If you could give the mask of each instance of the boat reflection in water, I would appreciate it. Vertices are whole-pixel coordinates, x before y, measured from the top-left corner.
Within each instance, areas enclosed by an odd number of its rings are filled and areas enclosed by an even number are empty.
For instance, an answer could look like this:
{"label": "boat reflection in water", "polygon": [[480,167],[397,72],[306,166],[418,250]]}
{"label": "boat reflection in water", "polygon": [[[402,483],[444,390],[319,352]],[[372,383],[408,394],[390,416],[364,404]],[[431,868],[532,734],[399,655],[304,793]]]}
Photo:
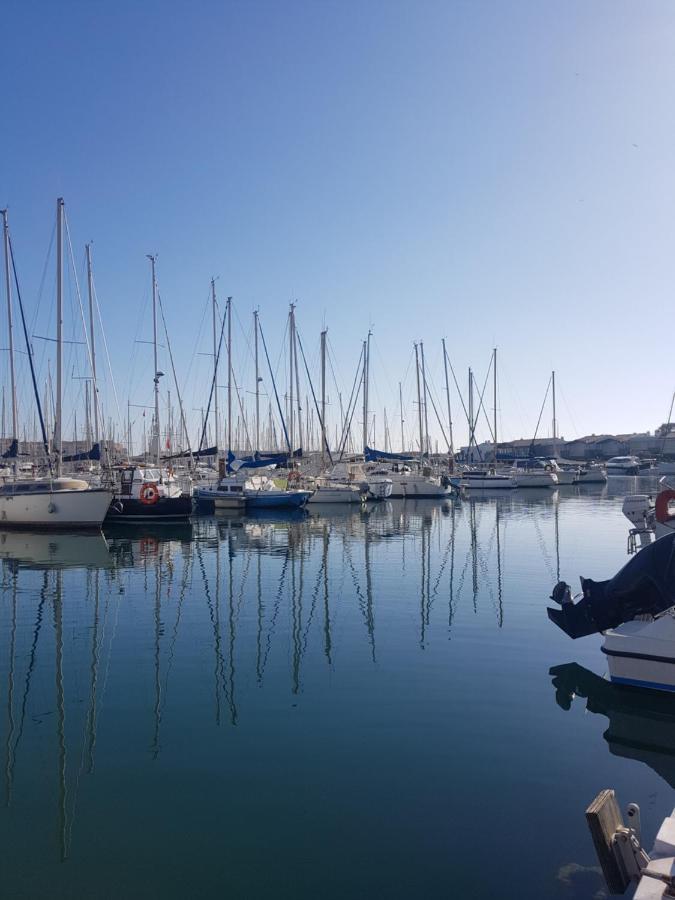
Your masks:
{"label": "boat reflection in water", "polygon": [[57,568],[107,568],[113,563],[106,540],[101,533],[86,531],[80,533],[36,532],[0,530],[0,560],[11,565],[34,569]]}
{"label": "boat reflection in water", "polygon": [[645,763],[661,776],[671,787],[675,788],[675,706],[671,695],[616,685],[575,663],[551,667],[550,673],[556,692],[556,701],[562,709],[569,710],[575,698],[579,697],[586,700],[586,708],[589,712],[601,714],[608,718],[609,724],[604,736],[613,755]]}

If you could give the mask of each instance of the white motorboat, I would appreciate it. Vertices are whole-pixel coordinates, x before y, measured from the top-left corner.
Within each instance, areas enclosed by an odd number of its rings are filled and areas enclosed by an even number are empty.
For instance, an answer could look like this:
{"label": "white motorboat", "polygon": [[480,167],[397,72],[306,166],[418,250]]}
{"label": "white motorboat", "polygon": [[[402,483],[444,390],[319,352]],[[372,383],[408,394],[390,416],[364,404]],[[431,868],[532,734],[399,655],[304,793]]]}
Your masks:
{"label": "white motorboat", "polygon": [[0,527],[43,528],[55,529],[101,527],[113,497],[112,491],[106,488],[91,488],[86,481],[69,478],[40,479],[8,481],[0,486]]}
{"label": "white motorboat", "polygon": [[219,509],[241,510],[245,508],[246,502],[244,491],[246,479],[241,476],[233,475],[222,479],[216,484],[195,488],[193,495],[198,504],[213,504],[214,508]]}
{"label": "white motorboat", "polygon": [[666,691],[675,691],[675,531],[644,547],[611,579],[603,581],[581,578],[582,593],[573,598],[566,582],[558,582],[550,597],[562,607],[547,610],[550,619],[573,639],[600,633],[604,636],[602,651],[607,656],[610,679],[615,683]]}
{"label": "white motorboat", "polygon": [[564,467],[555,459],[550,459],[548,462],[557,479],[558,486],[570,486],[576,483],[579,470],[579,466]]}
{"label": "white motorboat", "polygon": [[549,461],[537,459],[518,459],[514,461],[511,473],[517,488],[529,488],[556,487],[558,483],[557,475],[553,470]]}
{"label": "white motorboat", "polygon": [[573,484],[605,484],[607,481],[607,475],[604,466],[598,463],[591,463],[586,465],[582,465],[578,470]]}
{"label": "white motorboat", "polygon": [[459,484],[460,488],[466,490],[500,490],[515,489],[517,486],[514,476],[510,473],[497,472],[493,470],[471,471],[467,470],[462,472]]}
{"label": "white motorboat", "polygon": [[277,487],[272,479],[264,475],[254,475],[247,479],[244,486],[244,495],[247,507],[254,508],[277,508],[281,507],[296,508],[304,506],[311,496],[313,491],[291,488],[290,486],[285,489]]}
{"label": "white motorboat", "polygon": [[602,651],[607,657],[610,680],[615,683],[664,691],[675,692],[675,610],[671,609],[647,621],[637,619],[623,623],[617,627],[606,631]]}
{"label": "white motorboat", "polygon": [[111,505],[105,521],[122,521],[124,522],[173,520],[186,519],[192,514],[192,497],[188,494],[184,493],[178,481],[169,469],[154,467],[128,466],[117,472],[118,478],[115,499]]}
{"label": "white motorboat", "polygon": [[638,475],[640,471],[640,459],[636,456],[615,456],[608,460],[606,464],[606,469],[607,475]]}

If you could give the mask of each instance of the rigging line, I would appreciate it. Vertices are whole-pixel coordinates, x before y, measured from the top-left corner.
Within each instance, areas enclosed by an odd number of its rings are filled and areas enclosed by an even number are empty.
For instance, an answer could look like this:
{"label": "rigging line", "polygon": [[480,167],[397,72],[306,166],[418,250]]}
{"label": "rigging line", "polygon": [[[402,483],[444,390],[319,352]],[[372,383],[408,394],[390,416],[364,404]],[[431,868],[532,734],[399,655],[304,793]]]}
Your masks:
{"label": "rigging line", "polygon": [[673,392],[671,399],[670,407],[665,431],[664,432],[663,441],[661,449],[662,456],[665,450],[667,437],[669,433],[669,427],[671,423],[672,413],[675,402],[675,392]]}
{"label": "rigging line", "polygon": [[92,285],[94,298],[103,345],[110,377],[110,381],[116,406],[119,424],[123,423],[123,419],[119,402],[115,379],[112,367],[110,355],[105,330],[103,326],[102,315],[93,276],[92,277]]}
{"label": "rigging line", "polygon": [[320,413],[318,404],[307,364],[303,347],[299,332],[295,331],[303,360],[313,399],[315,408],[323,436],[326,449],[331,465],[333,465],[333,458],[329,446],[326,427]]}
{"label": "rigging line", "polygon": [[43,445],[46,457],[48,462],[50,474],[53,474],[52,462],[49,451],[49,444],[46,432],[44,420],[37,383],[33,358],[33,353],[28,334],[16,267],[12,240],[10,234],[8,234],[8,242],[17,296],[28,357],[36,402],[43,441]]}
{"label": "rigging line", "polygon": [[[216,386],[216,375],[220,358],[223,340],[225,325],[228,317],[224,316],[222,320],[221,329],[211,385],[206,412],[204,418],[198,451],[203,448],[210,411],[211,404]],[[232,449],[228,447],[228,451]],[[230,309],[231,311],[231,302]]]}
{"label": "rigging line", "polygon": [[168,351],[178,399],[182,425],[184,430],[191,462],[194,464],[188,429],[187,428],[181,394],[176,372],[174,362],[170,341],[159,290],[157,290],[158,303],[163,326],[166,338]]}
{"label": "rigging line", "polygon": [[[479,404],[473,427],[474,441],[475,443],[475,429],[477,425],[481,410],[482,410],[487,423],[490,435],[494,442],[494,434],[484,404],[484,395],[486,390],[489,377],[493,365],[494,357],[492,357],[487,371],[483,388],[479,396]],[[495,396],[495,406],[497,402],[497,398]]]}
{"label": "rigging line", "polygon": [[31,333],[35,330],[37,322],[45,284],[49,264],[53,248],[56,231],[56,221],[52,226],[51,235],[38,290],[36,309],[35,309],[31,326]]}
{"label": "rigging line", "polygon": [[[234,386],[241,413],[243,426],[248,444],[251,448],[253,446],[251,440],[248,429],[246,417],[243,406],[240,393],[233,370],[232,370],[232,379]],[[254,448],[253,452],[254,452],[259,448]],[[228,448],[229,451],[232,448]]]}
{"label": "rigging line", "polygon": [[551,386],[553,376],[551,375],[548,382],[547,387],[540,411],[539,416],[535,430],[534,435],[530,444],[529,451],[530,456],[534,455],[534,447],[537,434],[545,406]]}
{"label": "rigging line", "polygon": [[64,210],[64,221],[70,262],[75,285],[76,294],[78,301],[82,325],[90,368],[92,374],[93,392],[93,399],[98,409],[100,420],[99,426],[101,440],[105,443],[106,437],[105,419],[99,394],[97,381],[93,377],[93,359],[89,336],[85,318],[79,283],[76,270],[72,245],[67,216]]}
{"label": "rigging line", "polygon": [[290,453],[293,454],[293,449],[291,446],[289,437],[279,398],[275,379],[272,370],[268,351],[260,320],[258,317],[258,328],[262,341],[263,347],[271,378],[278,410],[287,444]]}
{"label": "rigging line", "polygon": [[[354,394],[358,383],[362,367],[362,360],[365,366],[365,348],[363,345],[361,351],[358,361],[351,393],[347,409],[348,416],[346,416],[341,437],[338,461],[342,459],[347,439],[351,429],[351,424],[356,406],[356,400],[358,396],[358,391]],[[351,414],[348,413],[352,405],[352,398],[354,401],[354,406],[351,410]]]}
{"label": "rigging line", "polygon": [[211,295],[209,290],[202,311],[202,316],[197,334],[197,337],[193,346],[193,350],[187,370],[186,375],[186,383],[189,383],[191,376],[192,367],[197,355],[197,348],[199,345],[201,340],[205,317],[211,301]]}

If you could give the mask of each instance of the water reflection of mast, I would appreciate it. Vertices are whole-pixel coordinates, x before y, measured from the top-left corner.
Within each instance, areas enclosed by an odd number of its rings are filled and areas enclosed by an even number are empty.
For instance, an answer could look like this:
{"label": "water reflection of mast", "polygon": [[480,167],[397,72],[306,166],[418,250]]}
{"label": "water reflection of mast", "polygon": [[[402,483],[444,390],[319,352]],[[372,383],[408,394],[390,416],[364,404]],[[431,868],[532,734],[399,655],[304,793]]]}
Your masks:
{"label": "water reflection of mast", "polygon": [[371,541],[370,534],[369,519],[365,523],[364,546],[366,580],[366,621],[371,647],[371,653],[372,661],[376,662],[375,653],[374,622],[372,579],[370,552],[370,547]]}
{"label": "water reflection of mast", "polygon": [[472,578],[473,600],[474,612],[478,611],[477,610],[478,580],[478,557],[477,534],[476,507],[475,500],[470,500],[470,532],[471,548],[472,570]]}
{"label": "water reflection of mast", "polygon": [[256,662],[256,675],[259,685],[262,680],[262,632],[264,616],[264,607],[262,597],[261,574],[261,558],[262,548],[258,546],[256,555],[257,559],[256,588],[257,586],[257,613]]}
{"label": "water reflection of mast", "polygon": [[233,591],[233,581],[234,547],[233,547],[231,530],[228,530],[228,551],[229,573],[228,595],[229,615],[229,690],[226,694],[230,711],[231,725],[237,725],[237,711],[235,699],[235,664],[234,660],[235,644],[235,631],[234,614]]}
{"label": "water reflection of mast", "polygon": [[31,648],[29,658],[21,707],[21,713],[18,731],[12,755],[12,762],[10,776],[10,784],[12,776],[18,748],[23,733],[28,697],[30,692],[31,680],[35,665],[38,640],[42,624],[43,612],[47,594],[48,580],[48,571],[46,568],[43,573],[43,583],[40,592],[40,598]]}
{"label": "water reflection of mast", "polygon": [[91,667],[91,682],[90,701],[87,721],[88,741],[88,773],[92,774],[94,767],[94,753],[96,737],[97,693],[97,689],[99,658],[98,633],[99,623],[99,570],[97,569],[94,574],[95,581],[94,588],[94,612]]}
{"label": "water reflection of mast", "polygon": [[55,676],[56,686],[58,754],[59,798],[59,823],[60,857],[62,862],[67,858],[66,767],[65,710],[65,701],[63,671],[63,647],[62,570],[56,569],[56,589],[54,599],[53,608],[55,635]]}
{"label": "water reflection of mast", "polygon": [[[220,725],[220,703],[219,680],[220,663],[222,659],[220,644],[220,637],[219,614],[215,611],[209,583],[205,569],[200,542],[197,542],[196,547],[197,557],[199,562],[209,614],[213,629],[215,662],[214,669],[215,700],[216,712],[216,724]],[[219,585],[220,557],[219,553],[220,541],[218,534],[216,546],[216,580],[217,608],[219,610]]]}
{"label": "water reflection of mast", "polygon": [[452,523],[451,536],[451,556],[450,579],[448,614],[448,630],[451,630],[454,613],[454,579],[455,557],[456,520],[456,513],[454,502],[451,507],[451,519]]}
{"label": "water reflection of mast", "polygon": [[330,627],[329,593],[328,588],[328,559],[329,537],[328,526],[324,522],[323,529],[323,573],[324,595],[324,652],[330,666],[332,665],[331,652],[332,646],[331,642]]}
{"label": "water reflection of mast", "polygon": [[157,759],[159,752],[159,742],[161,715],[161,693],[160,660],[161,614],[161,553],[157,558],[157,563],[155,577],[155,592],[154,613],[155,635],[155,651],[154,655],[155,665],[155,703],[154,712],[155,726],[153,740],[153,759]]}
{"label": "water reflection of mast", "polygon": [[498,618],[498,627],[502,628],[504,619],[503,606],[502,579],[501,564],[500,520],[499,511],[499,501],[497,500],[495,505],[496,507],[496,537],[497,559],[497,590],[498,608],[497,612]]}
{"label": "water reflection of mast", "polygon": [[8,727],[6,745],[6,765],[5,769],[6,783],[6,806],[9,807],[11,802],[12,772],[13,765],[12,744],[14,733],[14,716],[13,712],[14,700],[14,676],[15,654],[17,599],[17,586],[18,572],[16,567],[13,572],[12,585],[12,618],[10,634],[9,666],[8,679]]}

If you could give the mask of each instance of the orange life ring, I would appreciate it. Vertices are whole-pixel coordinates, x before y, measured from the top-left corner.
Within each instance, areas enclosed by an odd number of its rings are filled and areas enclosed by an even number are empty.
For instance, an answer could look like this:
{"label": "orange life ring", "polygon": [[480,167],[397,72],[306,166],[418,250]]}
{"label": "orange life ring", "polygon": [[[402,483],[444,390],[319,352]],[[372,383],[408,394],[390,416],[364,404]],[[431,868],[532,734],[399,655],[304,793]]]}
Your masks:
{"label": "orange life ring", "polygon": [[664,524],[669,522],[675,519],[675,515],[671,515],[669,512],[669,505],[671,500],[675,500],[675,490],[662,490],[657,496],[655,503],[655,518],[659,523]]}
{"label": "orange life ring", "polygon": [[287,477],[287,481],[295,481],[299,480],[300,476],[300,474],[297,470],[293,470],[291,471],[290,471]]}
{"label": "orange life ring", "polygon": [[139,498],[141,503],[148,505],[154,505],[159,499],[159,491],[156,483],[148,482],[141,487]]}

